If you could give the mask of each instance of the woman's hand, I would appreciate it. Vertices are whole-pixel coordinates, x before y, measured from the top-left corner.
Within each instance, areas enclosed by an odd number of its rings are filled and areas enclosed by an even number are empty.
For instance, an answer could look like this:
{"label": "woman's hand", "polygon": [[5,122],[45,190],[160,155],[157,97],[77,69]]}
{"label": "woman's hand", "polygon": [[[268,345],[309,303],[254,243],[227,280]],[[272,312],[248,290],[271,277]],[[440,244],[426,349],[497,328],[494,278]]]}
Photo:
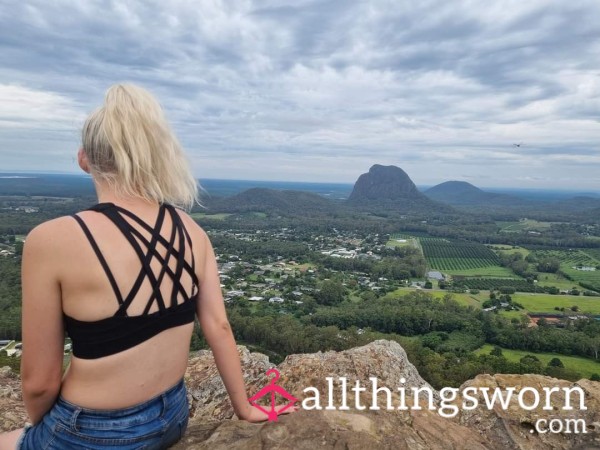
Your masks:
{"label": "woman's hand", "polygon": [[[236,414],[240,420],[244,420],[253,423],[262,422],[268,420],[268,415],[262,411],[248,403],[245,407],[243,411],[238,414]],[[275,411],[280,415],[284,415],[298,411],[298,407],[295,405],[288,408],[284,411],[280,413],[280,411],[284,409],[287,405],[279,405],[275,407]]]}

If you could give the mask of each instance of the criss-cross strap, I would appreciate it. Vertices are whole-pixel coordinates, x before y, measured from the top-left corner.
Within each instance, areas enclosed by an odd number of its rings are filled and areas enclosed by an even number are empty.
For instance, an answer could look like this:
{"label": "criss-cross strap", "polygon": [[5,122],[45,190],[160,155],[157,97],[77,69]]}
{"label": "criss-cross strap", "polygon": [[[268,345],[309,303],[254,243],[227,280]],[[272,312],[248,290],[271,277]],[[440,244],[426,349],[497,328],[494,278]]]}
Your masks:
{"label": "criss-cross strap", "polygon": [[119,305],[122,305],[124,301],[115,279],[107,263],[89,229],[85,223],[76,213],[71,216],[74,217],[79,224],[83,230],[94,251],[102,266],[108,278],[112,288],[119,303]]}
{"label": "criss-cross strap", "polygon": [[[155,300],[158,305],[159,315],[165,312],[167,308],[160,289],[160,285],[166,273],[172,278],[173,284],[170,302],[170,307],[177,306],[177,297],[180,292],[185,300],[189,300],[196,294],[198,287],[198,280],[195,270],[195,264],[190,237],[179,215],[171,205],[161,204],[155,226],[152,227],[130,211],[111,203],[106,203],[93,206],[89,209],[102,213],[114,223],[131,245],[138,256],[142,265],[139,273],[130,291],[124,300],[113,275],[93,236],[84,222],[79,216],[73,215],[84,231],[94,250],[110,282],[120,306],[114,316],[127,316],[127,309],[137,294],[145,277],[147,277],[152,287],[152,293],[142,315],[148,314]],[[194,291],[190,298],[181,283],[181,276],[184,269],[189,273],[194,284]],[[160,234],[167,208],[173,224],[170,237],[168,241]],[[150,241],[135,227],[123,217],[121,213],[133,219],[143,228],[151,234]],[[154,256],[160,262],[161,268],[157,278],[149,264]],[[188,241],[192,255],[192,266],[185,260],[185,238]],[[164,257],[157,250],[157,242],[166,247],[167,251]],[[174,272],[169,266],[169,262],[172,255],[176,260],[176,267]],[[173,248],[177,238],[179,249]],[[146,252],[142,248],[140,243],[146,247]]]}
{"label": "criss-cross strap", "polygon": [[[150,262],[152,258],[152,250],[156,244],[156,235],[160,233],[160,229],[154,228],[152,234],[152,242],[145,242],[148,248],[147,253],[144,253],[140,245],[131,232],[132,226],[119,213],[115,208],[104,208],[100,211],[109,218],[120,230],[136,252],[142,264],[141,270],[141,274],[146,276],[152,287],[153,292],[156,296],[160,311],[164,311],[166,307],[160,291],[160,286],[156,277],[150,266]],[[127,309],[137,294],[141,286],[141,282],[132,288],[127,298],[116,313],[117,316],[126,314]]]}
{"label": "criss-cross strap", "polygon": [[[195,258],[193,252],[192,242],[189,234],[178,213],[177,213],[172,205],[165,205],[171,214],[172,220],[183,230],[192,253],[192,257],[191,266],[183,257],[183,266],[186,271],[192,277],[196,289],[199,285],[199,281],[195,269]],[[133,219],[148,232],[152,233],[153,229],[146,223],[140,219],[136,215],[125,209],[120,208],[120,212],[132,218]],[[169,242],[161,235],[157,236],[159,242],[165,246],[167,246]],[[142,240],[145,239],[138,229],[133,228],[132,231],[136,236]],[[164,259],[159,253],[155,252],[155,255],[160,262],[163,263]],[[173,249],[172,253],[175,257],[179,257],[180,250],[176,249]]]}

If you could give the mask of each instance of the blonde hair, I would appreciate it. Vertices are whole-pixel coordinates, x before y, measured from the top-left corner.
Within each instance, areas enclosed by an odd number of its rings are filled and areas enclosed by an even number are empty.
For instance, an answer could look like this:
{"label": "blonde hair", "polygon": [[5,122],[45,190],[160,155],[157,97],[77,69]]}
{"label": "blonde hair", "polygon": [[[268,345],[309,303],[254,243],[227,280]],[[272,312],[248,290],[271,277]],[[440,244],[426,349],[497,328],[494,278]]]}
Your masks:
{"label": "blonde hair", "polygon": [[110,87],[106,93],[104,105],[96,110],[87,118],[82,131],[82,145],[90,166],[90,171],[93,176],[106,181],[120,195],[132,196],[162,203],[169,203],[188,210],[199,203],[198,185],[191,171],[189,163],[158,102],[146,89],[130,84],[117,84]]}

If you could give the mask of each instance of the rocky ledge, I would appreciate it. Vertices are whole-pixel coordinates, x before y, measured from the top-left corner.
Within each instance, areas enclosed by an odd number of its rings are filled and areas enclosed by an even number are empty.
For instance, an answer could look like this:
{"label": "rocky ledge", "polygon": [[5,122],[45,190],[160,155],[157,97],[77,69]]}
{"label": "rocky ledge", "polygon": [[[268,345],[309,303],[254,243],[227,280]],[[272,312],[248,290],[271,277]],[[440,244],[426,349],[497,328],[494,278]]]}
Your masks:
{"label": "rocky ledge", "polygon": [[[265,355],[250,352],[243,346],[238,347],[249,392],[251,396],[270,383],[265,372],[275,366],[282,375],[276,383],[296,397],[314,406],[319,391],[322,410],[300,410],[292,414],[279,416],[278,421],[253,424],[236,420],[210,351],[201,351],[191,358],[186,377],[191,406],[189,426],[185,437],[174,449],[361,449],[600,449],[600,383],[584,380],[574,383],[538,375],[481,375],[461,385],[455,404],[472,404],[473,396],[481,403],[477,409],[458,411],[454,417],[444,417],[439,412],[444,398],[432,389],[408,360],[402,347],[395,342],[380,340],[364,346],[340,352],[290,355],[278,367],[271,364]],[[26,416],[21,403],[19,380],[9,371],[0,372],[0,427],[5,430],[22,425]],[[514,389],[512,397],[504,409],[498,402],[491,410],[482,405],[484,388],[507,390]],[[392,410],[386,410],[387,393],[380,391],[376,400],[381,409],[370,409],[373,404],[371,377],[377,377],[377,387],[389,387]],[[562,433],[539,433],[534,426],[539,419],[554,420],[555,427],[563,426]],[[427,395],[420,395],[418,403],[422,410],[413,409],[412,387],[432,391],[431,406]],[[355,384],[366,388],[358,397],[363,410],[356,409]],[[534,404],[536,392],[540,394],[539,406],[530,410],[519,407],[518,397],[526,407]],[[402,403],[400,387],[405,387],[407,410],[398,410]],[[345,377],[347,410],[339,410],[343,400],[343,381]],[[552,389],[550,408],[546,410],[544,392]],[[563,410],[569,399],[574,410]],[[335,410],[326,410],[331,397]],[[587,409],[580,410],[580,396]],[[577,432],[566,433],[567,426]],[[304,392],[309,386],[315,389]]]}

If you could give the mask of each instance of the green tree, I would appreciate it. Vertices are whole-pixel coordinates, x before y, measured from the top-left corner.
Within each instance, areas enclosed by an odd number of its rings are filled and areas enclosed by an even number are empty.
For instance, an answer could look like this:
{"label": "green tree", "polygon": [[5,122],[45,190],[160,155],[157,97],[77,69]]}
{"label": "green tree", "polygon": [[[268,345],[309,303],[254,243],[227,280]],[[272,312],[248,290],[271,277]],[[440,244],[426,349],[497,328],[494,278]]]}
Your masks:
{"label": "green tree", "polygon": [[564,365],[560,359],[555,357],[556,358],[552,358],[548,363],[548,367],[559,367],[564,368]]}
{"label": "green tree", "polygon": [[494,348],[490,351],[490,355],[492,356],[501,357],[503,356],[502,349],[498,346],[494,346]]}
{"label": "green tree", "polygon": [[343,301],[345,292],[344,286],[338,281],[326,280],[322,284],[320,289],[317,294],[317,302],[324,305],[332,306],[337,305]]}

